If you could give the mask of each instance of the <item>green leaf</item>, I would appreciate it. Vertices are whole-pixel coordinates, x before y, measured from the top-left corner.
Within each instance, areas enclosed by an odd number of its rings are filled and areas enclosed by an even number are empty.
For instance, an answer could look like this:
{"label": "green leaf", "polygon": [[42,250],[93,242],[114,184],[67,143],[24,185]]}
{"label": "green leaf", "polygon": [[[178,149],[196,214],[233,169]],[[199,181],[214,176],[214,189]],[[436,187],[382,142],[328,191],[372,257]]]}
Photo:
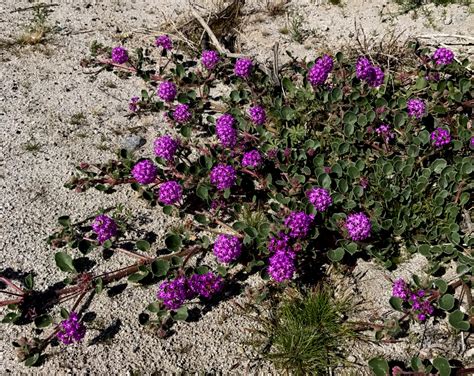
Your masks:
{"label": "green leaf", "polygon": [[395,115],[394,122],[395,127],[401,128],[405,123],[407,118],[407,115],[404,113],[398,113]]}
{"label": "green leaf", "polygon": [[329,250],[327,254],[329,259],[334,262],[338,262],[342,260],[344,256],[345,251],[343,248],[339,247],[339,248]]}
{"label": "green leaf", "polygon": [[61,252],[57,252],[55,255],[55,261],[60,270],[67,272],[76,272],[76,270],[73,265],[73,261],[71,257],[67,253]]}
{"label": "green leaf", "polygon": [[60,314],[63,319],[67,319],[69,317],[69,313],[67,309],[63,308],[61,308],[60,313]]}
{"label": "green leaf", "polygon": [[210,222],[209,221],[205,215],[200,214],[196,214],[194,217],[194,218],[198,223],[206,225]]}
{"label": "green leaf", "polygon": [[451,368],[447,359],[439,357],[434,359],[432,363],[433,363],[434,367],[439,371],[439,376],[450,376],[451,374]]}
{"label": "green leaf", "polygon": [[422,369],[423,365],[421,359],[415,356],[411,360],[411,366],[414,372],[415,371],[420,371]]}
{"label": "green leaf", "polygon": [[385,359],[378,357],[374,358],[372,358],[368,363],[370,367],[376,376],[385,376],[389,375],[389,367],[388,363]]}
{"label": "green leaf", "polygon": [[180,132],[184,137],[189,138],[191,136],[192,132],[192,128],[187,126],[183,126],[180,131]]}
{"label": "green leaf", "polygon": [[69,227],[71,224],[71,220],[69,216],[62,216],[58,218],[58,220],[59,224],[64,227]]}
{"label": "green leaf", "polygon": [[450,325],[457,329],[464,331],[468,331],[470,329],[470,325],[468,321],[464,321],[464,313],[459,310],[457,310],[449,314],[448,319]]}
{"label": "green leaf", "polygon": [[389,303],[393,309],[397,310],[398,311],[403,311],[402,307],[403,301],[401,298],[395,297],[391,297],[389,301]]}
{"label": "green leaf", "polygon": [[34,322],[36,327],[40,328],[44,328],[47,327],[52,324],[52,317],[46,313],[35,318]]}
{"label": "green leaf", "polygon": [[32,273],[28,274],[24,281],[25,285],[25,286],[28,290],[32,290],[34,286],[34,277]]}
{"label": "green leaf", "polygon": [[442,279],[436,279],[433,283],[439,290],[441,294],[443,294],[447,292],[448,286],[446,282]]}
{"label": "green leaf", "polygon": [[336,89],[335,87],[331,93],[331,97],[334,102],[337,101],[341,100],[343,96],[342,90],[340,88],[336,87]]}
{"label": "green leaf", "polygon": [[139,240],[135,243],[135,247],[139,250],[145,252],[146,252],[150,250],[151,246],[149,242],[145,240]]}
{"label": "green leaf", "polygon": [[345,124],[344,129],[344,134],[349,137],[350,136],[354,133],[354,125],[352,124]]}
{"label": "green leaf", "polygon": [[459,82],[459,88],[461,92],[461,93],[465,93],[469,91],[471,84],[470,80],[466,78],[462,78]]}
{"label": "green leaf", "polygon": [[150,304],[149,304],[146,309],[151,312],[153,313],[157,313],[158,312],[161,310],[161,306],[159,302],[154,302]]}
{"label": "green leaf", "polygon": [[450,294],[444,294],[439,300],[439,307],[446,311],[451,311],[449,310],[453,309],[455,301],[454,296]]}
{"label": "green leaf", "polygon": [[208,187],[201,185],[197,187],[196,191],[196,195],[201,198],[201,199],[206,200],[208,199],[209,193]]}
{"label": "green leaf", "polygon": [[425,88],[427,85],[427,80],[425,78],[421,77],[417,79],[415,86],[416,89],[419,90]]}
{"label": "green leaf", "polygon": [[171,234],[167,236],[165,240],[166,247],[170,250],[174,252],[178,251],[181,248],[182,244],[181,237],[177,235],[173,234]]}
{"label": "green leaf", "polygon": [[25,360],[25,366],[30,367],[35,365],[39,361],[40,355],[39,353],[36,353],[32,355]]}
{"label": "green leaf", "polygon": [[348,111],[350,112],[345,113],[343,119],[344,124],[349,124],[354,125],[357,121],[357,117],[355,113]]}
{"label": "green leaf", "polygon": [[142,280],[148,276],[149,272],[148,271],[144,273],[135,273],[131,275],[128,277],[128,281],[133,282],[138,282]]}
{"label": "green leaf", "polygon": [[153,273],[156,277],[160,277],[165,276],[168,272],[170,268],[170,264],[169,261],[160,259],[162,260],[156,260],[151,264],[151,268]]}
{"label": "green leaf", "polygon": [[173,320],[178,321],[185,321],[188,317],[188,310],[186,306],[183,306],[176,310],[176,311],[172,316]]}
{"label": "green leaf", "polygon": [[445,159],[439,158],[441,159],[437,159],[432,163],[431,167],[430,165],[432,171],[438,174],[440,174],[444,169],[447,165],[447,161]]}
{"label": "green leaf", "polygon": [[100,294],[103,290],[103,282],[102,278],[99,277],[94,280],[94,285],[96,294]]}
{"label": "green leaf", "polygon": [[11,323],[15,323],[15,322],[19,317],[20,319],[20,314],[15,312],[10,312],[3,317],[2,322],[2,323],[6,324]]}

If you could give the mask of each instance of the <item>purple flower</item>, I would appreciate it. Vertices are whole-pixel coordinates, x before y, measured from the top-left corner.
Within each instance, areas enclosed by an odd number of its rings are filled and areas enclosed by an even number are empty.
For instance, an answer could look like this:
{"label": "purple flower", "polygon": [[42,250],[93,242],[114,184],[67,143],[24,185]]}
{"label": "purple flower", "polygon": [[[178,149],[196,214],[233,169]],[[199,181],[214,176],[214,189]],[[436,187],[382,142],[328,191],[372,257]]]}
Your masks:
{"label": "purple flower", "polygon": [[224,114],[217,119],[216,124],[216,133],[219,140],[222,146],[231,148],[236,145],[237,137],[237,131],[233,126],[236,120],[229,114]]}
{"label": "purple flower", "polygon": [[257,150],[253,150],[248,152],[247,152],[243,155],[242,162],[242,166],[247,167],[258,168],[262,163],[262,157],[259,151]]}
{"label": "purple flower", "polygon": [[118,47],[113,48],[111,54],[113,63],[122,64],[128,61],[129,57],[126,49],[120,46],[116,46]]}
{"label": "purple flower", "polygon": [[189,286],[192,292],[203,297],[208,299],[212,297],[216,293],[222,290],[224,285],[224,281],[222,277],[211,272],[208,272],[204,274],[193,274],[189,279]]}
{"label": "purple flower", "polygon": [[253,64],[252,60],[251,60],[247,58],[239,58],[236,62],[234,68],[234,74],[239,77],[246,79],[247,78],[251,75]]}
{"label": "purple flower", "polygon": [[131,98],[129,102],[129,110],[132,112],[137,112],[139,107],[137,103],[139,102],[140,98],[136,96],[135,96]]}
{"label": "purple flower", "polygon": [[450,50],[446,48],[438,48],[433,55],[432,58],[438,66],[439,65],[447,65],[452,63],[454,59],[454,53]]}
{"label": "purple flower", "polygon": [[470,138],[470,147],[473,148],[474,148],[474,136]]}
{"label": "purple flower", "polygon": [[450,131],[445,129],[437,127],[431,134],[431,140],[433,144],[433,146],[437,148],[441,148],[446,145],[448,145],[451,141]]}
{"label": "purple flower", "polygon": [[278,154],[278,149],[276,148],[272,149],[271,149],[267,151],[267,157],[272,160],[272,159],[276,159]]}
{"label": "purple flower", "polygon": [[163,100],[167,102],[172,102],[175,98],[177,93],[177,89],[175,84],[173,82],[167,81],[163,81],[159,86],[157,93],[159,97]]}
{"label": "purple flower", "polygon": [[345,226],[351,239],[355,241],[359,241],[363,240],[367,238],[371,235],[371,224],[370,220],[368,216],[361,212],[362,213],[357,213],[348,215],[345,224]]}
{"label": "purple flower", "polygon": [[319,59],[320,63],[319,63],[328,73],[332,71],[334,63],[332,58],[329,55],[325,54]]}
{"label": "purple flower", "polygon": [[324,212],[332,203],[332,199],[330,195],[329,191],[323,188],[314,188],[306,192],[306,194],[310,203],[319,211]]}
{"label": "purple flower", "polygon": [[309,215],[304,212],[300,211],[301,212],[293,212],[285,219],[284,223],[286,227],[290,230],[289,236],[293,238],[305,238],[308,234],[311,228],[314,219],[314,215]]}
{"label": "purple flower", "polygon": [[213,70],[218,63],[219,63],[220,59],[218,52],[217,52],[213,50],[206,50],[202,52],[201,61],[202,65],[208,70]]}
{"label": "purple flower", "polygon": [[171,50],[173,46],[171,38],[167,35],[162,35],[158,37],[157,37],[155,41],[155,45],[158,47],[162,47],[165,50]]}
{"label": "purple flower", "polygon": [[423,117],[425,115],[426,107],[426,106],[423,100],[417,99],[411,99],[407,101],[408,114],[410,117],[414,117],[419,119]]}
{"label": "purple flower", "polygon": [[164,159],[168,161],[172,160],[179,146],[178,142],[171,137],[167,135],[155,139],[154,144],[154,151],[157,156]]}
{"label": "purple flower", "polygon": [[324,84],[324,83],[328,77],[329,73],[322,64],[318,64],[318,62],[317,62],[309,69],[308,73],[307,78],[310,83],[313,87],[316,86]]}
{"label": "purple flower", "polygon": [[292,252],[292,249],[290,244],[289,243],[291,239],[288,235],[283,232],[279,232],[278,235],[271,237],[268,244],[268,249],[271,253],[275,253],[281,251],[288,252]]}
{"label": "purple flower", "polygon": [[295,265],[296,254],[292,252],[282,251],[278,251],[272,255],[269,260],[269,264],[268,271],[271,277],[277,282],[281,282],[292,279],[296,268]]}
{"label": "purple flower", "polygon": [[236,178],[236,171],[231,165],[219,164],[211,170],[210,177],[210,182],[217,187],[218,190],[223,190],[227,189],[231,187],[235,184]]}
{"label": "purple flower", "polygon": [[373,68],[372,64],[368,58],[364,57],[359,57],[356,63],[356,77],[361,80],[366,80],[369,76],[370,75]]}
{"label": "purple flower", "polygon": [[185,104],[181,104],[177,105],[173,113],[173,117],[176,122],[181,124],[189,122],[192,116],[192,114],[189,108],[189,105]]}
{"label": "purple flower", "polygon": [[97,239],[101,244],[113,237],[117,235],[117,226],[114,220],[107,215],[101,214],[95,218],[92,224],[92,229],[97,235]]}
{"label": "purple flower", "polygon": [[214,244],[213,251],[215,255],[219,262],[224,263],[229,263],[237,259],[240,255],[242,250],[240,238],[230,235],[221,234],[217,238]]}
{"label": "purple flower", "polygon": [[183,191],[181,186],[178,182],[174,181],[168,181],[160,185],[159,192],[159,201],[167,205],[171,205],[179,201],[182,197],[182,191]]}
{"label": "purple flower", "polygon": [[378,87],[382,85],[384,81],[384,73],[380,67],[372,67],[366,79],[367,83],[372,87]]}
{"label": "purple flower", "polygon": [[56,335],[59,340],[65,344],[68,345],[74,342],[78,342],[82,340],[85,336],[86,328],[82,322],[80,322],[77,313],[71,312],[68,318],[62,321],[59,326],[59,330]]}
{"label": "purple flower", "polygon": [[395,135],[391,130],[390,126],[386,124],[382,124],[375,130],[378,135],[387,143],[392,139],[393,139]]}
{"label": "purple flower", "polygon": [[266,113],[263,107],[259,106],[255,106],[249,108],[248,112],[251,119],[251,120],[255,125],[260,126],[264,124],[266,120]]}
{"label": "purple flower", "polygon": [[395,280],[392,287],[392,296],[400,298],[404,300],[407,300],[410,293],[410,289],[405,281],[401,278],[396,280]]}
{"label": "purple flower", "polygon": [[159,285],[157,293],[157,298],[163,301],[163,303],[167,309],[174,310],[180,308],[187,298],[189,298],[191,295],[187,281],[185,277],[179,277],[173,280],[164,281]]}
{"label": "purple flower", "polygon": [[131,173],[138,183],[143,184],[149,184],[155,181],[158,173],[157,167],[153,163],[150,159],[145,159],[135,164],[131,172]]}

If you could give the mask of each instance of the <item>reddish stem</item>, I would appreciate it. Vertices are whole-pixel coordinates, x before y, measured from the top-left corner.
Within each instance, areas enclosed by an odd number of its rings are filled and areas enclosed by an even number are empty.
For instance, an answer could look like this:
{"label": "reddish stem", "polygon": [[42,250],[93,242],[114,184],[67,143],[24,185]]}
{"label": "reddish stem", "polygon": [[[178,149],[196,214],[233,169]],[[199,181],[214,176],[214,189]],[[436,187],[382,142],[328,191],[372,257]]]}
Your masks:
{"label": "reddish stem", "polygon": [[24,295],[24,290],[14,284],[13,282],[6,278],[0,276],[0,280],[17,291],[21,293],[21,295]]}

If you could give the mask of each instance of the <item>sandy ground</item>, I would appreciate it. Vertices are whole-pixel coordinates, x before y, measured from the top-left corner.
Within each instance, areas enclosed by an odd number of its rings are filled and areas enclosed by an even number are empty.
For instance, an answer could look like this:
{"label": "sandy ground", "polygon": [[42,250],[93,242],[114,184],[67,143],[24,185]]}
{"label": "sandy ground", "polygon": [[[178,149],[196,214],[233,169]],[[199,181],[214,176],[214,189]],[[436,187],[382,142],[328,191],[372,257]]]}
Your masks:
{"label": "sandy ground", "polygon": [[[130,119],[126,117],[128,99],[141,91],[142,83],[136,79],[121,80],[109,72],[103,72],[92,82],[79,65],[94,39],[107,45],[116,45],[119,36],[154,39],[137,33],[147,27],[155,27],[186,9],[186,1],[119,0],[85,1],[59,1],[48,16],[48,22],[56,28],[43,46],[0,49],[0,269],[11,268],[18,273],[35,272],[37,287],[45,287],[65,277],[54,266],[54,251],[48,248],[44,240],[56,226],[56,217],[69,213],[76,220],[86,217],[100,208],[124,203],[138,216],[148,219],[147,228],[161,237],[173,223],[156,210],[149,210],[128,190],[120,190],[112,195],[103,195],[92,191],[76,195],[62,186],[80,161],[97,162],[107,160],[132,132],[148,141],[141,149],[142,155],[151,156],[150,142],[160,133],[160,116]],[[102,293],[87,309],[98,316],[82,345],[49,348],[51,355],[44,366],[36,369],[27,369],[16,361],[10,342],[22,334],[32,335],[31,327],[2,326],[0,344],[0,366],[2,374],[123,375],[138,371],[148,375],[154,372],[203,372],[233,374],[268,374],[273,372],[267,364],[257,360],[253,349],[245,344],[255,323],[239,315],[235,305],[243,298],[235,298],[218,305],[196,322],[177,324],[174,335],[164,341],[138,324],[137,316],[153,298],[155,288],[128,289],[112,298]],[[434,9],[430,19],[421,14],[415,21],[411,13],[397,18],[389,14],[397,9],[384,1],[347,1],[344,7],[319,5],[317,1],[295,0],[288,5],[291,16],[268,16],[259,0],[246,3],[247,21],[240,37],[242,51],[263,60],[271,56],[270,48],[276,40],[299,56],[315,56],[319,50],[333,49],[355,37],[354,20],[363,25],[367,35],[380,35],[392,29],[412,34],[473,34],[474,20],[467,7],[456,6]],[[388,284],[382,277],[386,272],[363,262],[355,272],[371,278],[358,278],[358,295],[373,303],[370,309],[388,312]],[[32,10],[14,11],[33,5],[28,1],[3,0],[0,4],[0,39],[13,40],[31,24]],[[297,44],[285,30],[296,13],[302,16],[306,39]],[[402,359],[406,355],[402,349],[368,347],[371,354],[394,354]],[[94,340],[105,328],[118,328],[108,341]],[[397,274],[418,269],[424,260],[416,260]],[[366,349],[353,355],[359,363],[365,363],[368,355]],[[373,296],[372,291],[387,291],[386,295]],[[118,257],[114,264],[121,265],[128,261]]]}

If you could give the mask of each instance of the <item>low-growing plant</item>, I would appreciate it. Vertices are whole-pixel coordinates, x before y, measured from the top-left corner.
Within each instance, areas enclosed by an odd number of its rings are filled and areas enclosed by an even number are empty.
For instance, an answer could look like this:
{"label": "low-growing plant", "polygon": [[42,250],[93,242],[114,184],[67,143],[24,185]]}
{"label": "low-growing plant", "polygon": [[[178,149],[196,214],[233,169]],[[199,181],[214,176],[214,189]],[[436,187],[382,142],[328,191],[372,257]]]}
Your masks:
{"label": "low-growing plant", "polygon": [[[236,285],[255,272],[270,284],[305,284],[314,279],[314,270],[324,263],[353,263],[359,256],[393,269],[402,259],[418,252],[430,260],[431,274],[438,272],[443,264],[456,262],[467,282],[471,282],[474,261],[469,251],[473,245],[472,231],[460,225],[463,213],[470,210],[471,202],[474,140],[470,121],[473,99],[467,59],[459,63],[450,50],[439,48],[434,54],[414,44],[406,51],[415,63],[409,66],[384,66],[384,54],[358,57],[326,54],[311,62],[291,57],[286,65],[270,70],[247,57],[228,58],[212,50],[203,51],[200,60],[178,53],[168,35],[162,35],[149,47],[129,52],[123,45],[110,49],[94,44],[92,56],[81,63],[85,67],[113,71],[123,78],[135,75],[142,79],[146,88],[128,102],[130,117],[159,112],[163,125],[152,147],[139,154],[120,149],[116,158],[104,163],[82,162],[67,187],[79,193],[91,189],[108,194],[127,187],[151,207],[179,220],[182,224],[158,243],[118,210],[110,210],[74,223],[68,215],[59,218],[60,229],[48,238],[57,266],[68,275],[63,286],[35,292],[32,279],[24,280],[25,289],[3,276],[12,299],[0,302],[10,310],[2,321],[13,323],[34,322],[40,330],[55,324],[49,336],[20,346],[27,365],[37,364],[44,349],[55,337],[66,344],[82,340],[87,330],[77,310],[88,292],[99,292],[121,278],[138,285],[158,285],[156,295],[139,318],[141,324],[155,326],[159,335],[166,337],[174,321],[188,319],[188,307],[201,307],[215,303],[231,285]],[[129,266],[97,275],[88,271],[85,260],[90,252],[101,253],[105,262],[118,252],[135,260]],[[50,315],[55,307],[73,300],[72,308],[61,310],[62,322]],[[293,307],[282,311],[286,320],[294,320]]]}

